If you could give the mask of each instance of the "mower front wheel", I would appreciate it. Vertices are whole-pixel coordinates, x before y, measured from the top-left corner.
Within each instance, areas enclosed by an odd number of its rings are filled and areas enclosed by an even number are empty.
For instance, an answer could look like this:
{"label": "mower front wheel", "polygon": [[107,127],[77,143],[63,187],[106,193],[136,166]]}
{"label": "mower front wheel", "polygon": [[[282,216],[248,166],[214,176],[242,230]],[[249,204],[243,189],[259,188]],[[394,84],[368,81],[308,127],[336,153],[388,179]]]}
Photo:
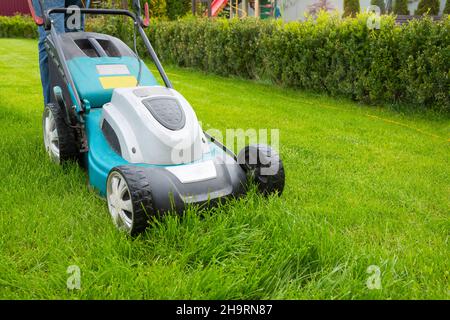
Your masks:
{"label": "mower front wheel", "polygon": [[42,119],[43,127],[43,136],[45,148],[51,159],[57,164],[61,164],[69,160],[77,160],[79,156],[79,151],[77,147],[74,130],[65,123],[63,111],[56,105],[52,104],[47,104],[44,110]]}
{"label": "mower front wheel", "polygon": [[120,166],[112,169],[107,178],[107,196],[108,208],[114,223],[118,229],[134,236],[144,231],[148,225],[149,218],[151,217],[153,211],[152,200],[152,194],[149,182],[147,177],[139,167],[127,166]]}

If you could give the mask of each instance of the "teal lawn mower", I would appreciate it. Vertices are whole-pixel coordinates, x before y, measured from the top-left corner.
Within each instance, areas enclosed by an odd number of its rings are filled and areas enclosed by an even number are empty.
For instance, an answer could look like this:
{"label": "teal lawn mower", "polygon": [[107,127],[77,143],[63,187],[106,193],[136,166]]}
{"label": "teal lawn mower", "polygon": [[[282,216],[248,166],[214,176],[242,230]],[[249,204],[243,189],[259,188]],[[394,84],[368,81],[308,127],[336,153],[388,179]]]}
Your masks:
{"label": "teal lawn mower", "polygon": [[47,32],[46,47],[49,59],[50,82],[53,94],[43,113],[43,132],[45,148],[53,161],[60,164],[70,160],[79,160],[87,169],[90,184],[107,200],[109,211],[116,226],[127,233],[135,235],[145,230],[152,216],[158,216],[170,211],[182,213],[187,205],[213,206],[221,199],[244,195],[250,178],[263,194],[282,193],[285,179],[283,164],[276,152],[266,145],[251,145],[244,148],[237,156],[218,141],[202,130],[195,113],[187,100],[173,88],[144,30],[149,24],[148,4],[145,5],[145,19],[141,18],[139,1],[134,2],[135,13],[126,10],[104,9],[79,9],[82,15],[122,15],[132,19],[135,27],[134,42],[139,34],[165,85],[159,85],[153,74],[139,57],[136,50],[131,50],[123,41],[109,35],[80,31],[57,35],[50,14],[67,14],[69,9],[57,8],[43,11],[43,17],[36,16],[31,6],[32,13],[37,25],[43,25]]}

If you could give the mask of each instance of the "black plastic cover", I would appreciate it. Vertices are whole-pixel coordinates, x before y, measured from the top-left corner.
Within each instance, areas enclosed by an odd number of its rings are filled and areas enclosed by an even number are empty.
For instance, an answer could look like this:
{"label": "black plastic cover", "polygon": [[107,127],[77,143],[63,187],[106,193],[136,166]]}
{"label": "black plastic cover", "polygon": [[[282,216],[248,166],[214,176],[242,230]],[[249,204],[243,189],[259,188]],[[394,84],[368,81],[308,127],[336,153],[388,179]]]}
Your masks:
{"label": "black plastic cover", "polygon": [[221,199],[232,197],[238,197],[246,193],[247,178],[246,174],[237,163],[233,164],[215,163],[217,175],[216,178],[203,181],[190,183],[181,183],[177,177],[164,168],[154,167],[143,167],[142,170],[147,177],[152,190],[152,194],[154,209],[160,213],[164,213],[173,210],[179,213],[183,212],[187,205],[213,206],[219,203]]}
{"label": "black plastic cover", "polygon": [[162,125],[168,129],[174,131],[182,129],[185,125],[186,119],[184,112],[177,99],[170,97],[156,97],[154,98],[149,98],[142,101],[142,102],[150,112],[155,119]]}

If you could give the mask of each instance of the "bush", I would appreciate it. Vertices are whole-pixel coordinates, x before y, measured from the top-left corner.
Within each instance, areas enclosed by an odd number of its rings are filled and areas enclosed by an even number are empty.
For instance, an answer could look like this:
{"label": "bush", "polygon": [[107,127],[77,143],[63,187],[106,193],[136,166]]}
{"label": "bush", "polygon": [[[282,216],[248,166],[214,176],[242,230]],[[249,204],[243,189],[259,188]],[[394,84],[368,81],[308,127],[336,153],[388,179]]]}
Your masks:
{"label": "bush", "polygon": [[408,0],[395,0],[393,11],[395,14],[400,15],[409,15],[410,13],[408,7]]}
{"label": "bush", "polygon": [[359,0],[344,0],[344,11],[343,16],[346,17],[350,16],[354,17],[356,14],[360,13],[360,5]]}
{"label": "bush", "polygon": [[[270,80],[281,85],[327,93],[334,96],[345,96],[361,102],[377,104],[390,103],[403,103],[415,106],[420,109],[434,109],[450,113],[450,17],[446,16],[440,21],[434,22],[428,17],[397,26],[394,16],[382,16],[380,30],[368,30],[367,25],[367,14],[361,14],[354,18],[341,19],[337,16],[320,13],[316,20],[284,24],[280,21],[249,18],[242,20],[206,19],[191,18],[174,21],[161,21],[153,19],[147,33],[155,49],[162,61],[224,75],[236,75],[244,78]],[[124,24],[121,17],[105,17],[88,21],[87,30],[115,35],[132,45],[132,22]],[[5,37],[4,21],[16,20],[22,25],[24,18],[1,18],[0,23],[0,35]],[[143,45],[140,40],[137,47],[141,56],[145,53]],[[28,23],[32,34],[35,29],[29,18]],[[17,28],[7,28],[13,32]]]}
{"label": "bush", "polygon": [[167,4],[167,17],[172,20],[174,20],[184,16],[190,11],[191,7],[191,0],[166,0]]}
{"label": "bush", "polygon": [[[151,17],[154,18],[163,18],[167,16],[167,5],[166,0],[140,0],[140,1],[142,12],[143,15],[144,6],[146,2],[149,4],[149,12]],[[134,11],[133,0],[128,0],[128,8],[129,10]],[[107,9],[108,8],[114,7],[111,5],[107,5]],[[120,2],[118,6],[121,6]]]}
{"label": "bush", "polygon": [[[151,1],[150,2],[149,9],[151,17],[155,17],[162,18],[167,16],[167,11],[166,0],[153,0]],[[143,9],[143,4],[142,7]]]}
{"label": "bush", "polygon": [[416,15],[421,15],[425,14],[434,15],[438,15],[439,13],[440,5],[440,1],[438,0],[420,0],[416,11],[415,12]]}
{"label": "bush", "polygon": [[28,16],[16,15],[17,16],[10,17],[0,16],[0,37],[5,38],[37,38],[38,34],[36,26],[32,19]]}
{"label": "bush", "polygon": [[396,26],[394,16],[382,16],[381,30],[368,30],[367,25],[367,15],[362,14],[354,18],[340,19],[336,16],[321,14],[316,21],[311,20],[301,23],[295,22],[284,24],[278,21],[263,21],[255,19],[229,20],[188,19],[175,22],[153,22],[149,32],[153,45],[163,61],[223,75],[235,75],[252,79],[269,79],[278,84],[328,93],[332,95],[344,96],[367,103],[408,103],[423,108],[431,108],[450,111],[450,96],[448,90],[450,83],[450,17],[437,23],[427,18]]}

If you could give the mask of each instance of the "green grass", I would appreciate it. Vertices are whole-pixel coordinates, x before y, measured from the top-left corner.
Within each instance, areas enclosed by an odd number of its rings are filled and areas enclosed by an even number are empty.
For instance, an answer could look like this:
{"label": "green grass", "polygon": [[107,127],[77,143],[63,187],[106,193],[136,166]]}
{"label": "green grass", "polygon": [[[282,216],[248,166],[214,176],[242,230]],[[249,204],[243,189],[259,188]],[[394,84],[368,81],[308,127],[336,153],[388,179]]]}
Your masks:
{"label": "green grass", "polygon": [[[153,226],[141,236],[133,240],[115,230],[104,201],[88,188],[86,172],[73,165],[63,169],[48,161],[41,142],[41,92],[37,60],[37,42],[30,40],[0,40],[0,298],[53,299],[130,299],[188,298],[221,299],[241,298],[248,299],[317,299],[449,299],[450,163],[450,120],[436,115],[406,115],[386,109],[358,105],[352,102],[238,79],[224,78],[172,67],[166,68],[174,85],[193,105],[206,128],[280,128],[281,150],[287,173],[286,189],[282,197],[265,199],[251,192],[248,197],[228,203],[217,209],[206,212],[188,211],[183,218],[172,215]],[[68,291],[66,287],[68,265],[78,265],[81,269],[81,290]],[[378,265],[381,270],[381,290],[369,290],[366,285],[369,265]]]}

